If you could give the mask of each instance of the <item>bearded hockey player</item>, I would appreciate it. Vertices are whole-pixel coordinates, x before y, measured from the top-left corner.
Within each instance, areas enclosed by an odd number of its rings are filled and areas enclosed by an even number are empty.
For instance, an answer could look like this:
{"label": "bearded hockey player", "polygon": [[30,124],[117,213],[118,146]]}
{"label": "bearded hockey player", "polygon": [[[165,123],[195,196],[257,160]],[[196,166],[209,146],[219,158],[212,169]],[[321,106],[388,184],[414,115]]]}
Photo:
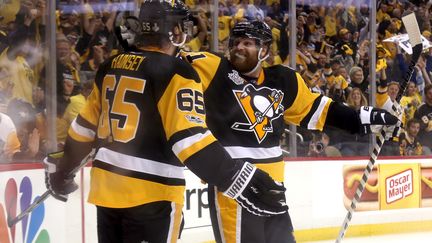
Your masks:
{"label": "bearded hockey player", "polygon": [[[268,57],[272,40],[271,30],[265,23],[258,21],[237,23],[232,30],[229,42],[229,59],[208,52],[182,53],[183,58],[190,62],[199,75],[203,84],[208,126],[216,138],[220,141],[232,158],[250,162],[269,173],[274,180],[282,182],[284,178],[284,162],[279,143],[285,124],[294,124],[313,130],[321,130],[327,126],[333,126],[354,133],[367,134],[377,130],[375,125],[395,125],[399,119],[386,111],[370,107],[362,107],[359,112],[335,102],[331,98],[311,92],[298,72],[281,65],[262,68],[261,63]],[[216,242],[233,243],[266,243],[290,243],[295,242],[291,220],[288,213],[276,215],[266,218],[258,217],[242,208],[233,200],[223,196],[223,190],[209,183],[209,201],[212,223]],[[388,137],[392,136],[395,126],[387,127]]]}
{"label": "bearded hockey player", "polygon": [[172,34],[174,29],[178,30],[183,28],[183,23],[188,14],[187,8],[179,1],[146,0],[142,4],[139,17],[128,17],[125,27],[133,37],[137,51],[126,52],[112,57],[101,65],[97,73],[94,87],[86,105],[72,124],[66,141],[63,157],[49,156],[46,160],[46,184],[52,195],[58,199],[66,201],[67,195],[77,189],[71,172],[94,146],[97,150],[91,172],[91,185],[88,201],[97,206],[98,242],[149,242],[153,243],[176,242],[179,235],[182,209],[184,201],[185,181],[183,171],[185,165],[203,180],[217,186],[219,191],[238,202],[242,208],[254,215],[265,216],[285,214],[287,210],[283,186],[271,179],[269,175],[245,160],[232,160],[207,127],[204,106],[202,87],[199,77],[189,64],[174,56],[178,44]]}

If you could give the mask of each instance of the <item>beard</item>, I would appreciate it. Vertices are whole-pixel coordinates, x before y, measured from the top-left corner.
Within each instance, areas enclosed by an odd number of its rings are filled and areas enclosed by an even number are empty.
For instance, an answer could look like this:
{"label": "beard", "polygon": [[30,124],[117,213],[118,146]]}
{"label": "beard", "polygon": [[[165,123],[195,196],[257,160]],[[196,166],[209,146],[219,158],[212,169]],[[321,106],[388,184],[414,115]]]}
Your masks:
{"label": "beard", "polygon": [[237,51],[230,51],[230,61],[235,68],[235,69],[241,73],[246,73],[253,70],[257,64],[258,63],[257,56],[258,55],[252,56],[250,56],[246,53],[241,53]]}

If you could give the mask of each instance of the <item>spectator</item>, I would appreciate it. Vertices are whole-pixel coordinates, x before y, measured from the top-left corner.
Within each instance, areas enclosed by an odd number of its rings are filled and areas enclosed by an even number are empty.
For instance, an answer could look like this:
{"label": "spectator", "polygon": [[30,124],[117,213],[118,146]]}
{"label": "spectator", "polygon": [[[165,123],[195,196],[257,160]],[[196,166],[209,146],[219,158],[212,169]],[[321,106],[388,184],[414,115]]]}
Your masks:
{"label": "spectator", "polygon": [[347,105],[357,110],[359,110],[361,106],[368,106],[368,102],[366,98],[360,88],[356,87],[354,87],[348,95],[347,98]]}
{"label": "spectator", "polygon": [[420,121],[416,119],[412,119],[410,120],[409,120],[406,127],[406,131],[400,134],[399,139],[399,144],[400,154],[401,156],[405,156],[422,155],[423,153],[422,146],[418,140],[417,136],[419,132],[420,128]]}
{"label": "spectator", "polygon": [[324,132],[320,133],[312,133],[313,137],[309,144],[309,150],[307,155],[311,157],[340,157],[342,156],[340,152],[336,147],[332,146],[329,145],[330,141],[330,137],[325,133]]}
{"label": "spectator", "polygon": [[16,133],[20,144],[19,151],[14,152],[12,159],[15,160],[39,160],[43,158],[44,154],[39,151],[40,146],[40,135],[38,130],[36,127],[36,114],[34,109],[31,104],[22,100],[18,99],[12,99],[9,103],[7,109],[7,114],[13,122],[16,128]]}
{"label": "spectator", "polygon": [[428,147],[429,151],[430,150],[432,149],[432,85],[427,85],[425,88],[424,104],[421,105],[416,111],[413,117],[421,121],[419,140],[423,147]]}
{"label": "spectator", "polygon": [[404,109],[405,119],[403,122],[407,121],[413,118],[415,112],[420,105],[422,101],[420,96],[417,90],[416,84],[413,82],[409,82],[406,90],[405,95],[403,95],[400,101],[401,108]]}
{"label": "spectator", "polygon": [[[186,51],[200,51],[202,46],[207,40],[207,34],[208,30],[207,29],[208,23],[207,18],[204,11],[200,10],[200,11],[194,13],[193,17],[194,21],[194,25],[193,25],[191,30],[187,30],[191,32],[187,35],[186,44],[182,48]],[[230,29],[229,25],[225,27],[228,27],[228,33]]]}
{"label": "spectator", "polygon": [[100,64],[102,64],[105,60],[109,58],[109,54],[110,54],[105,42],[99,42],[91,47],[92,50],[91,55],[82,65],[81,69],[84,71],[91,71],[95,72],[98,68]]}
{"label": "spectator", "polygon": [[327,84],[329,91],[329,97],[338,102],[344,102],[345,100],[345,93],[347,92],[348,84],[347,80],[343,77],[342,72],[346,73],[346,69],[342,66],[338,65],[333,69],[332,67],[333,72],[332,76],[334,77],[332,78],[328,78],[327,80]]}
{"label": "spectator", "polygon": [[62,34],[58,34],[57,36],[56,43],[57,56],[58,58],[57,65],[61,65],[64,66],[68,73],[72,74],[71,75],[70,79],[73,80],[73,81],[76,86],[79,82],[79,75],[78,73],[80,69],[80,55],[72,49],[71,45],[68,39]]}
{"label": "spectator", "polygon": [[228,39],[230,31],[234,24],[232,16],[229,14],[228,7],[224,6],[224,2],[220,0],[219,5],[218,28],[219,28],[218,33],[218,39],[219,43],[218,52],[221,53],[225,53],[226,49],[228,45]]}
{"label": "spectator", "polygon": [[[82,92],[84,91],[82,87],[84,84],[87,88],[88,86],[87,82],[92,82],[93,79],[87,80],[83,80],[83,83],[80,83],[80,86],[74,86],[73,81],[64,76],[63,77],[62,81],[63,85],[63,95],[59,97],[58,96],[59,100],[57,112],[56,128],[57,140],[57,148],[62,149],[66,138],[69,127],[72,122],[84,106],[86,102],[86,98]],[[81,77],[85,76],[84,72]],[[92,83],[89,85],[92,86]]]}
{"label": "spectator", "polygon": [[17,136],[17,132],[14,124],[11,118],[5,114],[1,112],[0,113],[0,163],[11,161],[14,154],[20,151],[20,145],[21,147],[19,140]]}
{"label": "spectator", "polygon": [[267,6],[263,5],[262,4],[262,0],[253,0],[253,5],[251,1],[247,6],[246,14],[246,18],[251,21],[254,20],[258,20],[263,21],[267,11],[265,8]]}
{"label": "spectator", "polygon": [[[367,136],[361,136],[354,134],[342,133],[335,129],[326,129],[326,131],[332,139],[335,145],[334,146],[339,149],[339,150],[343,156],[353,156],[368,155],[368,145],[369,140]],[[360,106],[368,106],[368,102],[366,98],[360,88],[354,87],[351,91],[347,96],[347,100],[346,104],[350,107],[360,111]]]}
{"label": "spectator", "polygon": [[364,75],[363,70],[361,67],[355,66],[351,68],[349,72],[349,78],[351,82],[350,82],[348,90],[350,93],[351,91],[349,91],[354,89],[354,88],[358,88],[364,94],[366,98],[367,99],[369,92],[369,82],[366,80],[365,79]]}

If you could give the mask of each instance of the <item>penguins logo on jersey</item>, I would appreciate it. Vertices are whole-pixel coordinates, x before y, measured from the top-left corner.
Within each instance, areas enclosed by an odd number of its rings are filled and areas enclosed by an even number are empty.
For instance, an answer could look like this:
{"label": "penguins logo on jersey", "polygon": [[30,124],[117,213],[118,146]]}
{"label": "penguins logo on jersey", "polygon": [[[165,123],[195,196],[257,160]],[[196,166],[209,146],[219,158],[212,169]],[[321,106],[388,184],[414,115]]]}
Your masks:
{"label": "penguins logo on jersey", "polygon": [[282,103],[284,95],[280,90],[272,89],[265,87],[257,89],[251,84],[247,84],[242,90],[232,90],[248,121],[247,123],[240,122],[236,122],[232,125],[232,129],[243,131],[254,132],[255,136],[260,144],[265,138],[268,132],[273,132],[272,121],[282,115],[284,110]]}

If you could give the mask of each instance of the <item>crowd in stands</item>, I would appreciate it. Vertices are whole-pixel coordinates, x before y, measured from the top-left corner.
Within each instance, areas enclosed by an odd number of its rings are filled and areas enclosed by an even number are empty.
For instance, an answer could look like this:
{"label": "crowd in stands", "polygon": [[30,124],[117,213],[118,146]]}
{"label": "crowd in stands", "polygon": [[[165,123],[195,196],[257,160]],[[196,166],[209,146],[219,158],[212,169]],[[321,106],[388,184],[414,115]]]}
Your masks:
{"label": "crowd in stands", "polygon": [[[212,47],[212,0],[184,0],[191,10],[191,25],[187,30],[188,37],[184,49],[190,51],[206,51],[213,50],[226,55],[230,30],[239,21],[259,19],[267,23],[272,28],[273,40],[270,57],[262,64],[268,66],[279,64],[293,66],[299,72],[310,89],[357,109],[364,105],[369,105],[370,95],[375,94],[376,105],[381,108],[392,104],[399,90],[401,78],[407,70],[410,56],[395,43],[383,41],[391,37],[405,33],[401,18],[405,11],[416,12],[422,34],[428,40],[432,38],[431,20],[431,3],[427,1],[388,0],[377,1],[376,92],[371,91],[370,60],[369,1],[339,1],[307,0],[297,1],[296,12],[296,37],[295,64],[290,63],[288,1],[274,0],[218,0],[218,47]],[[57,89],[57,119],[56,124],[57,148],[61,149],[69,126],[80,110],[92,88],[96,70],[100,64],[110,56],[122,51],[114,33],[115,22],[119,12],[125,11],[134,12],[140,0],[120,3],[114,0],[70,0],[57,2],[56,50],[57,60],[48,60],[46,35],[47,27],[47,0],[16,0],[0,6],[0,161],[23,159],[40,160],[52,146],[47,137],[45,87],[49,82],[55,82]],[[404,113],[404,129],[400,138],[386,143],[383,150],[385,155],[431,155],[432,140],[432,48],[423,51],[401,103]],[[320,134],[298,129],[298,133],[306,139],[300,144],[298,156],[349,156],[368,155],[369,137],[361,137],[330,129]],[[57,73],[56,81],[47,79],[45,64],[56,65]],[[282,143],[289,147],[288,141]]]}

